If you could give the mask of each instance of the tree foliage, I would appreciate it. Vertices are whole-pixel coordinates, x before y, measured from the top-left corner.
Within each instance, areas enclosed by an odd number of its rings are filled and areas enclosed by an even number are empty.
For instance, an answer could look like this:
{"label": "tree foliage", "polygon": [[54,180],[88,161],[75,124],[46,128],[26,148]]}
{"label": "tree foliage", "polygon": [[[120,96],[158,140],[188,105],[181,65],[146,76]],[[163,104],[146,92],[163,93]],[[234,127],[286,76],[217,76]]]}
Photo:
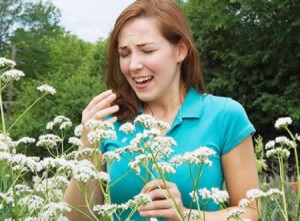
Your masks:
{"label": "tree foliage", "polygon": [[22,0],[1,0],[0,3],[0,55],[7,55],[10,47],[8,42],[11,35],[12,35],[13,29],[17,22],[21,12],[23,4],[22,5]]}
{"label": "tree foliage", "polygon": [[296,0],[203,0],[191,0],[183,5],[185,11],[190,22],[192,31],[202,58],[204,73],[208,88],[214,94],[233,97],[244,105],[252,121],[255,125],[258,133],[267,137],[273,137],[273,132],[269,130],[276,119],[281,116],[291,116],[295,121],[300,122],[300,107],[298,98],[300,82],[299,72],[300,68],[300,43],[299,39],[300,31],[300,2]]}
{"label": "tree foliage", "polygon": [[[54,96],[48,96],[41,101],[18,122],[15,129],[14,137],[30,136],[36,138],[42,134],[48,133],[45,127],[47,122],[51,121],[55,117],[59,115],[63,115],[71,119],[73,123],[73,128],[81,122],[81,113],[90,100],[102,90],[104,90],[104,85],[100,74],[104,71],[102,67],[94,67],[97,63],[94,59],[95,50],[94,45],[83,41],[74,36],[66,34],[56,41],[51,42],[48,48],[51,48],[49,64],[54,69],[50,72],[41,74],[36,79],[28,78],[23,80],[13,106],[14,116],[18,116],[39,96],[36,87],[42,84],[48,84],[56,88],[57,92]],[[95,69],[99,71],[98,75],[94,72]],[[105,44],[99,41],[98,45]],[[102,50],[96,53],[104,53]],[[74,131],[70,130],[69,135]]]}

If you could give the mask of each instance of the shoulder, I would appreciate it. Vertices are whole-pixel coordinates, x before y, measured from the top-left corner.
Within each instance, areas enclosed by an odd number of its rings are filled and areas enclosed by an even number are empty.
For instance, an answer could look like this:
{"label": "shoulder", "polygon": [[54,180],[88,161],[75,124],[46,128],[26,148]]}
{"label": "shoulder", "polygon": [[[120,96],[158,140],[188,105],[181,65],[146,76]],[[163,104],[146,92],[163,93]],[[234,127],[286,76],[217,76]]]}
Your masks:
{"label": "shoulder", "polygon": [[245,111],[244,107],[237,101],[229,97],[216,96],[211,94],[204,94],[203,98],[203,102],[204,108],[209,110],[210,111],[222,113],[227,115],[228,114],[235,114],[244,113]]}

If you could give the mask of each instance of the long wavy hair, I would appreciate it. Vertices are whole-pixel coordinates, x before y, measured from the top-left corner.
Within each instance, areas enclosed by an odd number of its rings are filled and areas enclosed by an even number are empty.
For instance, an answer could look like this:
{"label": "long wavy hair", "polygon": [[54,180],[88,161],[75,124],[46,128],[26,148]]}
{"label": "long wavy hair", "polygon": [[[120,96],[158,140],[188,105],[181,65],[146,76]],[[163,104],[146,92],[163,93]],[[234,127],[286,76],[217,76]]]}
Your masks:
{"label": "long wavy hair", "polygon": [[200,60],[187,20],[183,12],[177,3],[172,0],[136,0],[121,13],[117,19],[109,38],[108,51],[108,56],[106,78],[106,87],[112,89],[117,96],[114,104],[119,105],[120,109],[115,115],[121,121],[129,121],[138,115],[138,107],[140,101],[122,73],[120,67],[118,49],[118,37],[121,30],[128,22],[140,17],[147,18],[154,18],[163,37],[172,44],[176,45],[181,41],[186,44],[188,51],[186,58],[181,62],[181,79],[186,89],[193,87],[200,92],[205,92],[204,82],[200,64]]}

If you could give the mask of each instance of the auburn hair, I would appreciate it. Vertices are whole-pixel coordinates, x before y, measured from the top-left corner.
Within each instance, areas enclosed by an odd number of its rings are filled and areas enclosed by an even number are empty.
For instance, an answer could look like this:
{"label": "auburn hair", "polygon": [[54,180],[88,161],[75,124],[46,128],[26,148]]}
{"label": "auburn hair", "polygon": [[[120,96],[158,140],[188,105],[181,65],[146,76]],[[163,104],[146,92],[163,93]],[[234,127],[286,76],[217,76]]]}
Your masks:
{"label": "auburn hair", "polygon": [[166,40],[175,45],[181,41],[186,44],[188,51],[186,58],[181,62],[181,79],[186,89],[193,87],[200,92],[205,92],[204,82],[200,64],[200,60],[187,20],[183,12],[177,3],[172,0],[136,0],[123,11],[116,20],[114,27],[110,35],[108,45],[108,55],[106,78],[106,84],[107,88],[112,89],[116,93],[117,97],[114,103],[120,107],[119,111],[114,115],[121,121],[129,121],[138,115],[138,109],[140,101],[122,73],[120,68],[118,48],[118,37],[121,30],[128,22],[140,17],[147,18],[154,18],[162,35]]}

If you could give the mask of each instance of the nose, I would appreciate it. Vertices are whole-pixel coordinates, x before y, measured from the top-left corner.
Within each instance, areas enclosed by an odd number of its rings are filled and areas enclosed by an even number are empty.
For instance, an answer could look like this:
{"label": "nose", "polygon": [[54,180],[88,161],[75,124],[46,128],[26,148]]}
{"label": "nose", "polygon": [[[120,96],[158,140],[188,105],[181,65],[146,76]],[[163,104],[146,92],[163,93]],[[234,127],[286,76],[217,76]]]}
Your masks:
{"label": "nose", "polygon": [[143,66],[140,56],[136,55],[138,54],[133,54],[133,52],[130,60],[129,69],[129,70],[133,72],[137,71],[143,68]]}

